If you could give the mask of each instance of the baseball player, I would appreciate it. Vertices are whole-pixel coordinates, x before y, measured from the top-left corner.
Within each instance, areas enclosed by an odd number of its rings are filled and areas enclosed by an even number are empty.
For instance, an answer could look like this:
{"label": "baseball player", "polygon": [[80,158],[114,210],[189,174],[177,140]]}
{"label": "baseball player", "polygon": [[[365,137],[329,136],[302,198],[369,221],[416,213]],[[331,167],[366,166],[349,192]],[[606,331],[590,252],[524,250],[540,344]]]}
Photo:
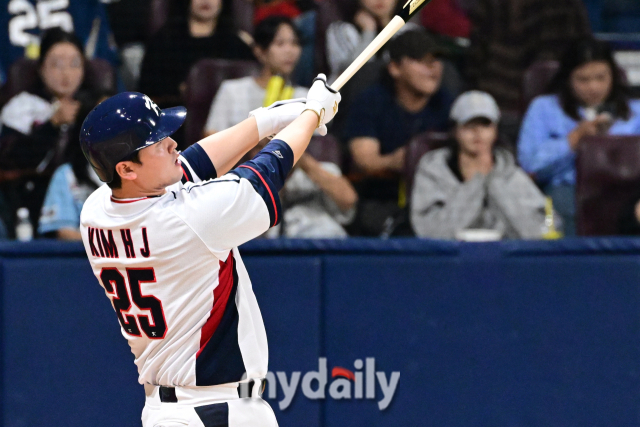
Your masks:
{"label": "baseball player", "polygon": [[[278,194],[288,173],[304,152],[315,129],[326,132],[325,125],[335,116],[341,95],[328,87],[324,75],[318,75],[306,99],[289,101],[253,111],[248,119],[233,127],[209,137],[179,153],[171,136],[183,123],[187,112],[182,106],[160,110],[146,95],[131,92],[118,94],[98,105],[87,117],[82,127],[80,139],[83,151],[104,185],[95,191],[85,202],[81,215],[81,231],[85,248],[94,273],[111,301],[121,326],[121,332],[130,345],[146,395],[142,421],[144,427],[203,426],[278,426],[271,407],[259,397],[268,365],[267,340],[261,314],[237,246],[258,236],[277,224],[282,216]],[[255,158],[230,171],[239,159],[262,139],[277,133],[275,137]],[[254,383],[251,398],[239,399],[237,387],[243,378]]]}

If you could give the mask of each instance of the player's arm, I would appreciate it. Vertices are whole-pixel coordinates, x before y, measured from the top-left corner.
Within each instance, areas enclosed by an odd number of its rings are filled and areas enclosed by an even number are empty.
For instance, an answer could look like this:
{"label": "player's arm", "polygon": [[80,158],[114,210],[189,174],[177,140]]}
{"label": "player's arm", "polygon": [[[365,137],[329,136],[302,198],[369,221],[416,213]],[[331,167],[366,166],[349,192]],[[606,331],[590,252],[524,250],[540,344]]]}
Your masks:
{"label": "player's arm", "polygon": [[[279,223],[282,217],[282,211],[278,194],[294,164],[299,160],[307,147],[315,130],[329,122],[337,111],[337,106],[340,101],[340,94],[327,87],[325,77],[315,82],[308,95],[305,110],[288,126],[280,132],[276,136],[262,151],[251,160],[242,164],[222,178],[186,187],[174,197],[183,199],[175,205],[175,211],[195,230],[214,253],[222,253],[230,248],[240,245],[258,236]],[[214,188],[218,191],[207,191]]]}
{"label": "player's arm", "polygon": [[218,176],[224,175],[251,149],[262,139],[272,136],[287,126],[307,108],[305,98],[277,102],[266,108],[260,108],[251,112],[249,118],[232,127],[208,136],[197,143],[202,148],[213,164]]}
{"label": "player's arm", "polygon": [[[324,129],[322,133],[326,134],[326,124],[330,122],[337,113],[339,104],[341,100],[341,95],[327,84],[326,77],[324,74],[319,74],[308,93],[304,113],[276,135],[274,139],[281,140],[288,144],[293,152],[294,156],[294,164],[298,162],[308,145],[315,129]],[[309,134],[309,126],[313,124],[311,120],[314,116],[308,113],[314,113],[316,122]]]}
{"label": "player's arm", "polygon": [[232,168],[242,157],[247,152],[255,146],[259,141],[259,135],[256,120],[253,116],[234,126],[208,136],[196,143],[204,150],[204,151],[213,164],[218,176],[222,176]]}

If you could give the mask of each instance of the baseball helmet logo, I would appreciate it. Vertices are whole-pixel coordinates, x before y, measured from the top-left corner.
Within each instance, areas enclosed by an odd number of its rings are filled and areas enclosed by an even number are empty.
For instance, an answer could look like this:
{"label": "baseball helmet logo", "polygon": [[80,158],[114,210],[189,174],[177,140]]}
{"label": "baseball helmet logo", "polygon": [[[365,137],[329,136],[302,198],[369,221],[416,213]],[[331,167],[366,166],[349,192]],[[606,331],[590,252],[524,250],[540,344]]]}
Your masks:
{"label": "baseball helmet logo", "polygon": [[160,108],[146,95],[144,95],[145,102],[145,106],[149,109],[151,110],[152,109],[159,117],[160,113]]}

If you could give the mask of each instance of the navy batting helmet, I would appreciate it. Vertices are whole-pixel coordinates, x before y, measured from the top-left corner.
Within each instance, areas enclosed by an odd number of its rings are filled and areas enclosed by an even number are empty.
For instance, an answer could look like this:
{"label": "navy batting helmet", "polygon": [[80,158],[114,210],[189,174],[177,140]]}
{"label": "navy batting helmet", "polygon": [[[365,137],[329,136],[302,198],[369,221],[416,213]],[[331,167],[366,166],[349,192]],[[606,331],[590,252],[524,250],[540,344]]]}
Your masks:
{"label": "navy batting helmet", "polygon": [[182,107],[169,108],[162,110],[148,97],[142,93],[132,92],[124,92],[109,98],[98,105],[89,113],[83,123],[80,133],[80,144],[84,154],[102,182],[112,182],[116,164],[124,160],[137,151],[160,141],[176,132],[183,123],[186,117],[186,108]]}

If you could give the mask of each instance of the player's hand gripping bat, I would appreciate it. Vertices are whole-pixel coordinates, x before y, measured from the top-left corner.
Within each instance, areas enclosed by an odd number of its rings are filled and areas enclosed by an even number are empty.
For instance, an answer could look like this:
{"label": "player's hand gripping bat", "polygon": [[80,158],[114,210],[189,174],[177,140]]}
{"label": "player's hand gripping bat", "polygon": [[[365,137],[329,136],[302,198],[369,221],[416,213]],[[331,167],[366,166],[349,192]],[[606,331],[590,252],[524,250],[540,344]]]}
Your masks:
{"label": "player's hand gripping bat", "polygon": [[396,15],[382,31],[337,79],[331,86],[334,90],[339,91],[353,76],[361,67],[367,63],[372,56],[376,54],[385,43],[417,13],[427,4],[432,0],[408,0],[399,15]]}

